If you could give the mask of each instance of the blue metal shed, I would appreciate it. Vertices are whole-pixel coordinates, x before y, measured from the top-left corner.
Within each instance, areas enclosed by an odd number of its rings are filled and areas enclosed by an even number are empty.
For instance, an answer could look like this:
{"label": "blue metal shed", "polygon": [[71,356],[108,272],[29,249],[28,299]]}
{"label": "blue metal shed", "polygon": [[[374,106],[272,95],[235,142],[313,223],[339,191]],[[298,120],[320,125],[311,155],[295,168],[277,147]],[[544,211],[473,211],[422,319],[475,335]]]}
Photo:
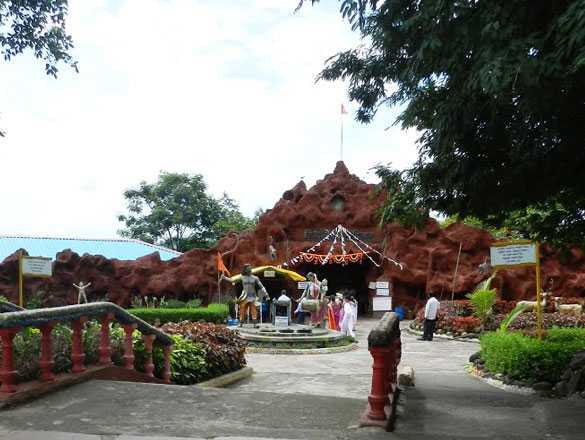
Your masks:
{"label": "blue metal shed", "polygon": [[93,255],[102,255],[108,258],[114,258],[122,260],[134,260],[138,258],[158,251],[162,260],[169,260],[182,254],[181,253],[167,248],[150,244],[139,240],[122,238],[112,239],[55,238],[51,237],[5,236],[0,235],[0,262],[17,250],[23,248],[32,256],[40,256],[54,258],[58,252],[69,249],[80,255],[87,253]]}

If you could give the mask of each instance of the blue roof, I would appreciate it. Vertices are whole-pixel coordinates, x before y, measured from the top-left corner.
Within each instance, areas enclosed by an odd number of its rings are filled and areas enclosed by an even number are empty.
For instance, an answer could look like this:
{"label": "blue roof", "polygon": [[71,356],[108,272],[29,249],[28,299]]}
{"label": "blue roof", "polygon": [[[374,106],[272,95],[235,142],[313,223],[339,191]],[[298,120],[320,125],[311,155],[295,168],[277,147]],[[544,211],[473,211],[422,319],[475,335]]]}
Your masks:
{"label": "blue roof", "polygon": [[58,252],[69,249],[80,255],[87,253],[93,255],[100,255],[110,258],[114,258],[122,260],[134,260],[138,258],[158,251],[162,260],[169,260],[182,254],[179,252],[133,239],[91,239],[69,238],[35,237],[13,236],[0,236],[0,262],[19,249],[25,249],[30,256],[40,256],[54,258]]}

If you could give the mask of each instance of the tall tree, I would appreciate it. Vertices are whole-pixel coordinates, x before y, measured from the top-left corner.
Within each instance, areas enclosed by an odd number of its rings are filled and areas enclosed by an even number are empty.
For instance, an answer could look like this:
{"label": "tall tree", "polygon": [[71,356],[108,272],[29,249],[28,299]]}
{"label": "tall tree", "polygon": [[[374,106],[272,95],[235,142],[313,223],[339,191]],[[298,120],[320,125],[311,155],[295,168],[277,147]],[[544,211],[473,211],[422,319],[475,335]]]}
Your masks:
{"label": "tall tree", "polygon": [[209,247],[228,231],[239,231],[253,227],[253,222],[241,214],[236,203],[225,194],[218,200],[207,193],[207,187],[201,174],[195,175],[161,172],[156,183],[141,182],[138,188],[125,191],[124,196],[127,202],[128,215],[119,215],[118,220],[125,224],[125,229],[119,231],[121,235],[139,239],[151,243],[163,245],[179,251],[186,251],[194,247]]}
{"label": "tall tree", "polygon": [[[0,51],[5,60],[8,61],[27,50],[32,50],[35,57],[45,62],[45,70],[47,74],[56,77],[58,72],[58,63],[64,63],[71,66],[77,71],[77,63],[72,57],[70,52],[73,47],[73,42],[71,36],[67,34],[65,26],[68,9],[68,0],[0,0]],[[0,131],[0,137],[5,135]]]}
{"label": "tall tree", "polygon": [[557,213],[546,216],[546,222],[532,224],[533,233],[569,243],[585,236],[585,188],[581,177],[585,167],[584,128],[585,124],[585,0],[493,1],[459,0],[340,0],[342,14],[363,37],[361,46],[332,57],[318,78],[326,80],[348,80],[350,98],[358,103],[357,120],[370,122],[380,106],[386,104],[404,106],[398,123],[420,130],[418,162],[400,176],[403,188],[401,205],[395,204],[399,218],[401,211],[419,212],[423,216],[431,209],[450,215],[474,216],[496,225],[503,225],[510,214],[544,208]]}

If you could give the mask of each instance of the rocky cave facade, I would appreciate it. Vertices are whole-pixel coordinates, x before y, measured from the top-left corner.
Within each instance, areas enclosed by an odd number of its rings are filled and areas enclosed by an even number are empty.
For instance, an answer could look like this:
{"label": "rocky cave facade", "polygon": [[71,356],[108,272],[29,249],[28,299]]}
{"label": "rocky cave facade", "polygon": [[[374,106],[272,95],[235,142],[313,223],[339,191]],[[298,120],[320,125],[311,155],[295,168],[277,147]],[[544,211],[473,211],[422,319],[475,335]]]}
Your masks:
{"label": "rocky cave facade", "polygon": [[[328,279],[333,288],[356,288],[362,304],[367,296],[368,285],[375,281],[390,281],[394,305],[401,305],[411,310],[424,301],[427,293],[432,292],[444,299],[449,299],[454,289],[455,298],[461,298],[488,275],[480,272],[479,267],[489,257],[489,247],[495,240],[487,231],[455,223],[443,229],[436,220],[429,220],[423,228],[406,227],[396,224],[379,225],[378,212],[385,198],[376,185],[367,183],[350,173],[343,162],[338,162],[334,170],[308,190],[303,181],[286,191],[276,205],[261,216],[255,230],[238,234],[229,234],[210,249],[194,249],[172,260],[164,261],[155,253],[130,261],[110,259],[97,255],[79,255],[66,249],[55,256],[52,279],[25,279],[25,296],[29,297],[42,290],[44,305],[51,306],[75,303],[76,293],[72,285],[80,280],[91,281],[90,299],[104,298],[123,306],[129,306],[134,296],[184,299],[198,297],[205,303],[215,299],[219,289],[224,295],[233,295],[236,289],[224,280],[218,290],[216,255],[220,252],[228,269],[237,274],[246,262],[255,266],[280,264],[309,249],[328,231],[340,224],[360,237],[378,252],[401,263],[402,268],[374,253],[369,254],[376,264],[365,257],[361,263],[351,263],[346,266],[327,264],[321,267],[303,263],[289,267],[302,273],[311,270]],[[569,297],[585,297],[585,254],[578,248],[562,253],[544,244],[541,248],[542,260],[541,266],[543,283],[552,288],[554,296]],[[503,300],[532,299],[535,295],[534,269],[499,270],[493,283]],[[0,264],[0,294],[16,302],[18,294],[18,253],[14,252]],[[294,297],[298,296],[296,283],[266,280],[271,294],[278,294],[285,287]],[[456,279],[454,272],[460,245],[461,254]],[[270,252],[271,247],[276,250],[276,259]]]}

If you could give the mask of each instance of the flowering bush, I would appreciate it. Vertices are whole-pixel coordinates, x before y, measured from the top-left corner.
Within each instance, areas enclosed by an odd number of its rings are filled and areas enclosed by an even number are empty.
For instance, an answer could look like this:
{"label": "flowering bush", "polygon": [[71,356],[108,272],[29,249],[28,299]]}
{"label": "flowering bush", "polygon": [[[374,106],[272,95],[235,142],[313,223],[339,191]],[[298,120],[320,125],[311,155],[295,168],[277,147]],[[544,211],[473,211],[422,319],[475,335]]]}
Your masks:
{"label": "flowering bush", "polygon": [[[438,332],[449,332],[458,335],[464,333],[479,333],[480,327],[479,320],[473,314],[473,308],[469,300],[456,300],[454,301],[445,301],[441,302],[439,312],[437,316],[437,323],[436,328]],[[516,301],[497,300],[494,306],[494,312],[498,315],[491,315],[485,324],[485,329],[494,329],[498,327],[503,318],[502,313],[506,313],[514,308]],[[424,320],[424,307],[418,310],[413,326],[417,328],[422,328],[422,324]]]}
{"label": "flowering bush", "polygon": [[481,322],[479,318],[472,316],[467,317],[457,317],[453,318],[451,323],[453,331],[459,333],[474,333],[478,332],[480,325],[481,327]]}

